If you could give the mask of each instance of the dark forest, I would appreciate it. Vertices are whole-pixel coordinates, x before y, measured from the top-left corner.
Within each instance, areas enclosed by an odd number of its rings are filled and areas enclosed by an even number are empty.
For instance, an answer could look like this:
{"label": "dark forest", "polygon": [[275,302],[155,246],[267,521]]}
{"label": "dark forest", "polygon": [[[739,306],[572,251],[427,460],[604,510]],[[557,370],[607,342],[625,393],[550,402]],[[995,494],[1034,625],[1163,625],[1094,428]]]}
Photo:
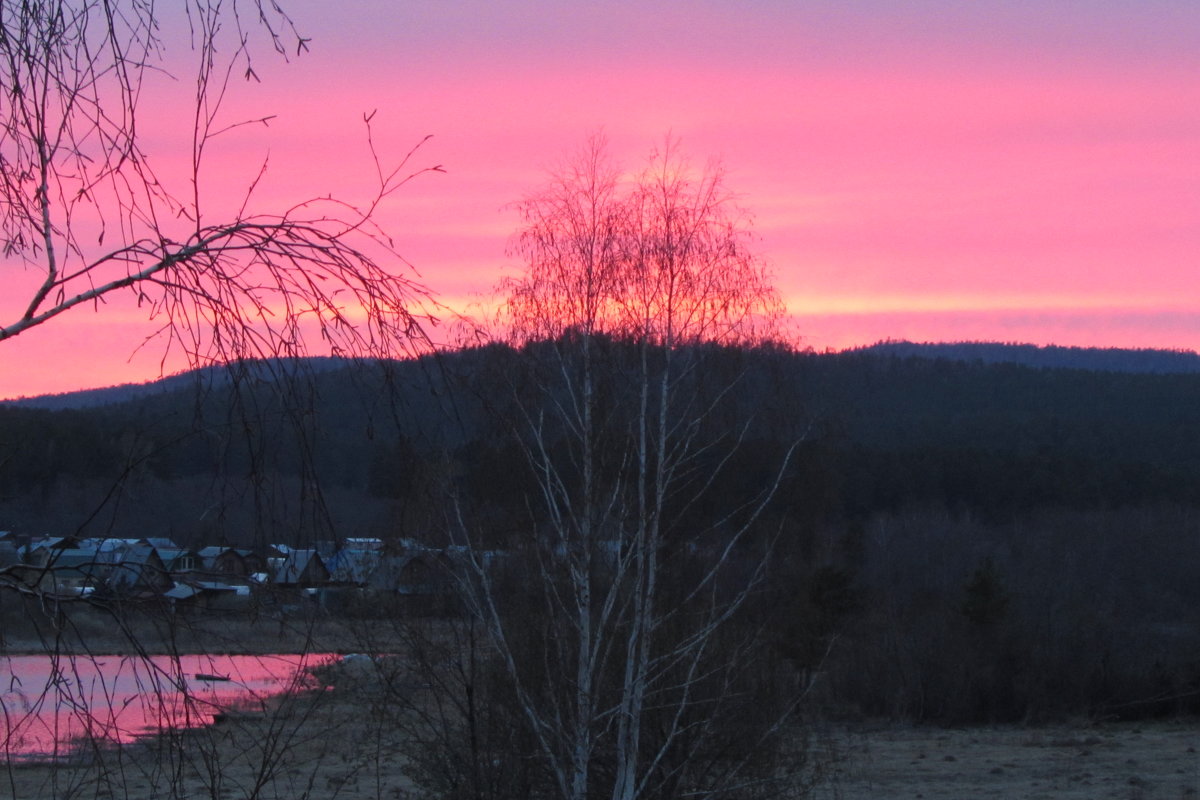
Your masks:
{"label": "dark forest", "polygon": [[[703,417],[704,473],[714,476],[702,499],[675,513],[667,550],[697,552],[688,531],[721,536],[707,515],[745,503],[783,467],[778,490],[739,548],[771,541],[770,571],[743,612],[765,625],[779,655],[798,669],[820,672],[818,699],[833,713],[955,722],[1041,719],[1079,713],[1137,717],[1196,710],[1200,696],[1200,604],[1194,566],[1200,558],[1200,374],[1036,367],[1019,363],[930,357],[933,352],[816,354],[775,346],[748,348],[705,346],[679,356],[698,359],[686,393],[712,410]],[[440,546],[448,541],[450,506],[467,515],[489,548],[516,549],[527,532],[536,482],[510,433],[523,383],[544,365],[535,342],[519,351],[497,345],[407,362],[278,362],[241,365],[241,381],[222,370],[179,375],[164,387],[130,387],[127,398],[85,408],[50,410],[36,405],[70,403],[70,395],[0,407],[0,520],[17,535],[168,536],[185,546],[216,541],[248,547],[368,536]],[[614,371],[600,377],[600,391],[620,392],[623,342],[606,341]]]}

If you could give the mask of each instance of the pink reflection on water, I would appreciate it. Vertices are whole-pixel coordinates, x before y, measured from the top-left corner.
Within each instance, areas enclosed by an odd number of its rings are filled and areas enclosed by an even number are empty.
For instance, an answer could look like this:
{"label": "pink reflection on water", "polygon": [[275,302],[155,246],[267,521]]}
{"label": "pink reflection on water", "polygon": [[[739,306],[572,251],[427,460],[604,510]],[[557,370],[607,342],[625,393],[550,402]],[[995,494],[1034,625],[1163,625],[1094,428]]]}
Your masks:
{"label": "pink reflection on water", "polygon": [[299,655],[219,656],[202,655],[134,657],[110,656],[17,656],[0,658],[0,745],[7,761],[61,757],[94,745],[123,744],[164,730],[201,727],[212,723],[215,715],[233,709],[262,710],[270,697],[314,685],[306,669],[338,657],[326,654]]}

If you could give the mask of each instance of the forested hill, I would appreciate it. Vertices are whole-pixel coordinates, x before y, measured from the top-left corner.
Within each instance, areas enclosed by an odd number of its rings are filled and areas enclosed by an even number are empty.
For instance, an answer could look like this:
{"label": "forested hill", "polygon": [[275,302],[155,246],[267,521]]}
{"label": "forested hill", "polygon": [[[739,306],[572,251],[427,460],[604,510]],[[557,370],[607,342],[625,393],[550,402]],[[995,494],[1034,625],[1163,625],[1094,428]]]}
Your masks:
{"label": "forested hill", "polygon": [[[249,381],[208,381],[198,397],[195,382],[179,378],[179,388],[152,387],[135,399],[84,409],[53,410],[0,404],[0,526],[36,533],[73,534],[82,522],[112,533],[164,528],[180,539],[240,538],[251,526],[268,536],[272,525],[291,532],[309,525],[333,525],[351,536],[398,529],[418,536],[445,504],[435,496],[450,489],[518,515],[531,488],[523,484],[522,457],[506,423],[493,416],[516,354],[495,346],[413,363],[288,365],[306,378],[281,394],[268,377],[280,370],[251,370]],[[786,480],[786,512],[811,521],[853,519],[914,507],[967,511],[992,519],[1009,519],[1041,509],[1107,509],[1172,504],[1200,508],[1200,373],[1032,368],[1021,364],[904,357],[879,349],[824,355],[767,348],[709,352],[703,374],[714,385],[736,385],[711,423],[722,431],[746,429],[751,443],[734,456],[728,486],[764,484],[791,440],[804,439]],[[320,514],[290,506],[285,490],[306,480],[319,482]],[[281,496],[266,500],[254,494],[265,487]]]}
{"label": "forested hill", "polygon": [[[939,357],[885,347],[835,354],[708,346],[671,352],[686,379],[675,408],[693,454],[665,509],[664,571],[725,546],[731,510],[750,508],[778,479],[778,490],[738,544],[749,554],[769,542],[775,548],[753,616],[784,657],[819,666],[830,699],[855,714],[961,722],[1025,721],[1065,714],[1115,719],[1127,715],[1200,713],[1200,587],[1200,372],[1062,368]],[[418,361],[375,363],[272,363],[151,388],[135,399],[90,408],[55,410],[0,404],[0,528],[22,535],[166,536],[185,546],[299,544],[373,535],[393,545],[471,542],[519,554],[539,534],[554,535],[528,454],[536,450],[552,459],[567,491],[577,483],[578,454],[562,415],[572,400],[556,382],[570,371],[552,357],[579,345],[570,339],[515,350],[496,345]],[[637,427],[637,391],[628,388],[641,356],[628,343],[594,340],[596,408],[604,429],[593,461],[608,498],[629,500],[632,485],[622,474]]]}
{"label": "forested hill", "polygon": [[350,365],[349,360],[335,357],[314,357],[298,362],[282,359],[247,362],[236,367],[207,367],[172,375],[150,382],[125,384],[61,393],[32,396],[0,401],[0,405],[4,405],[54,410],[83,409],[117,405],[159,395],[169,395],[181,392],[193,393],[228,384],[239,372],[241,377],[258,380],[273,380],[281,376],[328,371]]}
{"label": "forested hill", "polygon": [[1032,367],[1081,369],[1102,371],[1163,374],[1200,372],[1200,354],[1186,350],[1091,348],[986,342],[920,343],[889,340],[850,351],[901,357],[936,358],[970,362],[1019,364]]}
{"label": "forested hill", "polygon": [[[988,364],[1014,364],[1042,368],[1154,374],[1200,373],[1200,353],[1184,350],[1100,348],[1088,348],[988,342],[917,343],[901,340],[889,340],[843,352],[848,355],[864,354],[901,358],[940,359]],[[142,384],[128,384],[63,393],[18,398],[0,403],[25,407],[57,410],[90,408],[120,404],[149,396],[184,391],[226,382],[230,379],[224,368],[207,368],[170,376]],[[312,358],[305,360],[303,370],[324,372],[350,365],[344,358]],[[281,361],[250,366],[258,377],[268,377],[281,367]]]}

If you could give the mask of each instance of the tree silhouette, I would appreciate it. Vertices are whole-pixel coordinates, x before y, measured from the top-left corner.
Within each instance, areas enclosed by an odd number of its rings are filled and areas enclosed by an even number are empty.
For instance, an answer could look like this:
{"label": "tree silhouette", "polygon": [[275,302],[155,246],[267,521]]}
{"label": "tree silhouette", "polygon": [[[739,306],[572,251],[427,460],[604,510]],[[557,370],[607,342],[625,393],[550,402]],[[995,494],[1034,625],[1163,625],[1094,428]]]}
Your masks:
{"label": "tree silhouette", "polygon": [[773,782],[742,784],[748,772],[769,762],[765,775],[785,775],[768,755],[802,690],[764,664],[764,639],[755,625],[734,625],[763,576],[766,555],[748,543],[791,455],[766,484],[726,504],[716,516],[691,514],[720,491],[723,473],[745,432],[710,423],[734,385],[706,385],[706,344],[754,342],[773,329],[781,305],[762,264],[750,248],[745,220],[725,189],[720,169],[691,170],[670,140],[631,181],[608,160],[603,137],[595,137],[546,184],[517,205],[524,222],[513,247],[526,263],[523,275],[505,283],[504,328],[524,361],[509,369],[511,433],[532,476],[526,531],[513,546],[510,568],[498,576],[466,514],[459,518],[458,534],[472,569],[464,585],[468,606],[487,632],[513,713],[544,769],[547,791],[566,800],[603,795],[623,799],[760,790]]}
{"label": "tree silhouette", "polygon": [[[275,211],[251,212],[253,192],[263,173],[234,178],[246,190],[239,209],[215,209],[208,187],[214,179],[206,157],[218,137],[255,120],[227,120],[223,104],[239,74],[254,80],[254,47],[263,45],[282,55],[307,46],[279,4],[265,0],[191,0],[171,7],[142,0],[32,0],[5,4],[0,15],[0,244],[4,257],[39,276],[10,318],[0,321],[0,340],[17,336],[79,306],[102,304],[109,296],[125,291],[160,325],[170,347],[181,348],[192,364],[305,353],[310,340],[319,340],[336,352],[390,355],[422,340],[427,294],[372,219],[380,202],[424,169],[410,169],[411,151],[393,168],[378,167],[373,197],[358,206],[332,198],[303,198]],[[164,114],[151,98],[153,88],[185,60],[178,53],[189,41],[168,40],[163,31],[189,25],[194,93],[174,91],[171,117],[192,120],[188,161],[161,172],[147,131],[148,114]],[[186,176],[172,183],[166,173]]]}

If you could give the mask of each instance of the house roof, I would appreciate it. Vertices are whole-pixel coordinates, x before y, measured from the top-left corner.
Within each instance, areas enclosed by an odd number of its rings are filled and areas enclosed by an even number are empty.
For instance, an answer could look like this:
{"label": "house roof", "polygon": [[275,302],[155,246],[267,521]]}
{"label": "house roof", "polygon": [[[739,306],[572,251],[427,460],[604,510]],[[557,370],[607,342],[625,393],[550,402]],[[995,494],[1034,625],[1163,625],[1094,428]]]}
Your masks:
{"label": "house roof", "polygon": [[147,565],[161,569],[165,569],[162,559],[154,548],[146,545],[128,545],[112,549],[97,551],[95,555],[98,562],[109,564],[138,565]]}
{"label": "house roof", "polygon": [[45,564],[46,568],[54,570],[68,568],[74,568],[84,565],[98,565],[102,563],[99,552],[93,549],[70,549],[61,549]]}
{"label": "house roof", "polygon": [[380,552],[373,550],[341,550],[331,559],[327,565],[333,580],[341,582],[366,583],[381,564],[382,556]]}
{"label": "house roof", "polygon": [[317,578],[312,572],[322,572],[328,575],[328,570],[317,551],[310,549],[299,549],[291,551],[276,569],[274,582],[284,584],[291,584]]}
{"label": "house roof", "polygon": [[144,540],[157,550],[170,549],[181,549],[172,539],[165,537],[149,537]]}

